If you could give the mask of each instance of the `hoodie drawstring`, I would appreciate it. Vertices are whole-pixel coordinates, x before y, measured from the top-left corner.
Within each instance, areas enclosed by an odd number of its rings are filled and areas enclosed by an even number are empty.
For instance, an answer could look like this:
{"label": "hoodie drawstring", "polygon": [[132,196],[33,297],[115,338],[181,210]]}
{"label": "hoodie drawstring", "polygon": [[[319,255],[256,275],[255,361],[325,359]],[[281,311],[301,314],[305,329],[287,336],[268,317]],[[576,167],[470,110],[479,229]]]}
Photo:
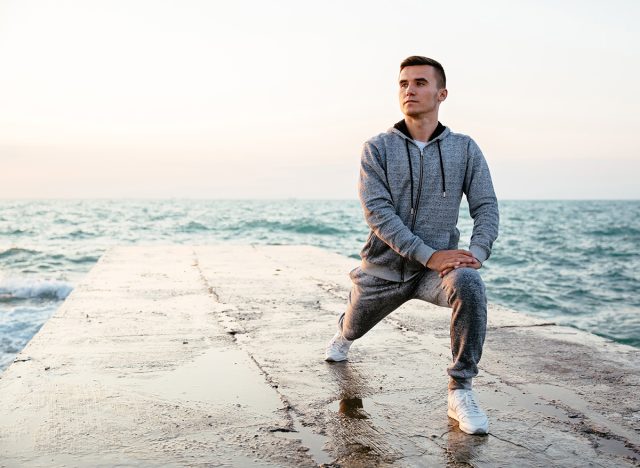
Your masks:
{"label": "hoodie drawstring", "polygon": [[411,213],[413,216],[414,210],[413,183],[413,175],[411,159],[410,154],[410,150],[408,140],[405,139],[406,149],[410,172],[411,192]]}
{"label": "hoodie drawstring", "polygon": [[436,140],[437,143],[440,160],[441,175],[442,179],[443,189],[442,196],[446,198],[446,196],[445,175],[444,170],[441,147],[440,144],[440,140]]}

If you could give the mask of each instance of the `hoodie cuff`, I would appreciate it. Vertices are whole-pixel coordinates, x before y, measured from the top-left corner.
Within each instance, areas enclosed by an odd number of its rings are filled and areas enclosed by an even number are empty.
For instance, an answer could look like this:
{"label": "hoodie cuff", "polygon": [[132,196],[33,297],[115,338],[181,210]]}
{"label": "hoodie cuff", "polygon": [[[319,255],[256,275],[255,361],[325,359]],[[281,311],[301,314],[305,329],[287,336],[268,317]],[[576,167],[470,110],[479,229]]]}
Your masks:
{"label": "hoodie cuff", "polygon": [[430,258],[435,251],[435,250],[431,248],[425,244],[422,244],[416,251],[415,255],[415,259],[419,262],[425,267]]}
{"label": "hoodie cuff", "polygon": [[470,251],[478,261],[482,264],[489,256],[488,252],[482,247],[478,245],[471,245],[469,249]]}

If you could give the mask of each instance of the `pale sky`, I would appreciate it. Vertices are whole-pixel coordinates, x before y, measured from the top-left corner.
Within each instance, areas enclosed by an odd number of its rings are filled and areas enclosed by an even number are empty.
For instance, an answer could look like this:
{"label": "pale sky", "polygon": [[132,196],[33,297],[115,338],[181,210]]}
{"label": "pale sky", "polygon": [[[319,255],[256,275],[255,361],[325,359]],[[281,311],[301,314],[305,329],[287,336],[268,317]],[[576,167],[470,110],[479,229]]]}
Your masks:
{"label": "pale sky", "polygon": [[640,90],[640,1],[314,1],[274,1],[50,0],[0,0],[0,198],[292,198],[355,198],[361,143],[402,118],[397,100],[398,65],[408,55],[424,55],[440,60],[446,71],[449,96],[440,109],[440,120],[454,131],[472,136],[486,155],[499,199],[585,199],[640,198]]}

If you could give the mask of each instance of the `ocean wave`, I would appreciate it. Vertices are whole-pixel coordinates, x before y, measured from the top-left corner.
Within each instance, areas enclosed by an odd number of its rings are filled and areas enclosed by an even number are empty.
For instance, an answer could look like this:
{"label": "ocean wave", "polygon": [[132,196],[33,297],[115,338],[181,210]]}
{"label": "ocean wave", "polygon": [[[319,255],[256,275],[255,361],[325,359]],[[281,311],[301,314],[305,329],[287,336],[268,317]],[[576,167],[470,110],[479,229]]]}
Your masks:
{"label": "ocean wave", "polygon": [[585,232],[585,234],[597,237],[621,236],[628,237],[635,237],[640,236],[640,229],[637,229],[630,226],[624,226],[620,227],[614,226],[609,226]]}
{"label": "ocean wave", "polygon": [[32,231],[24,229],[17,228],[12,230],[6,231],[0,231],[0,236],[8,236],[21,235],[32,234]]}
{"label": "ocean wave", "polygon": [[255,220],[243,223],[235,228],[239,230],[245,230],[264,229],[270,232],[277,231],[292,232],[302,234],[331,235],[342,234],[343,231],[334,227],[321,223],[316,223],[305,220],[292,220],[288,222],[261,220]]}
{"label": "ocean wave", "polygon": [[591,255],[597,258],[627,258],[635,256],[635,252],[630,250],[626,250],[618,244],[614,245],[597,245],[589,249],[584,249],[584,255]]}
{"label": "ocean wave", "polygon": [[210,230],[210,228],[198,222],[194,221],[190,221],[188,224],[180,226],[178,230],[184,232],[205,231]]}
{"label": "ocean wave", "polygon": [[94,232],[89,232],[81,229],[77,229],[67,234],[69,237],[75,239],[85,239],[89,238],[96,237],[97,234]]}
{"label": "ocean wave", "polygon": [[0,251],[0,259],[7,258],[18,255],[28,254],[28,255],[41,253],[35,250],[27,249],[16,247],[11,247],[3,251]]}
{"label": "ocean wave", "polygon": [[66,298],[73,289],[73,285],[65,281],[36,279],[21,277],[9,277],[0,279],[0,300],[26,299],[31,298],[45,298],[62,300]]}
{"label": "ocean wave", "polygon": [[99,260],[100,256],[86,255],[85,256],[75,257],[70,257],[68,260],[73,263],[80,264],[91,264],[95,263]]}

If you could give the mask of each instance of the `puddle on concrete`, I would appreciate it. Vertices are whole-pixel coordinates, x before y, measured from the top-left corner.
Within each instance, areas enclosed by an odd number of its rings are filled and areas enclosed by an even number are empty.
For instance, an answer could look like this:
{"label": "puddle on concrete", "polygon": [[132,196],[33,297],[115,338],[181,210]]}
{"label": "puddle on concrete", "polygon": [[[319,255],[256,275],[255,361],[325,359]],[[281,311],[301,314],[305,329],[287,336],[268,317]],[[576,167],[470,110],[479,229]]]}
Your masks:
{"label": "puddle on concrete", "polygon": [[[565,411],[542,400],[538,396],[527,393],[523,393],[520,389],[509,386],[504,386],[497,392],[478,390],[480,405],[486,410],[496,409],[497,410],[507,410],[511,409],[515,410],[523,408],[532,411],[537,412],[563,422],[568,422],[570,420]],[[506,399],[505,394],[508,396]]]}
{"label": "puddle on concrete", "polygon": [[529,392],[539,395],[548,400],[557,400],[561,405],[570,407],[582,413],[589,419],[599,425],[606,428],[611,432],[621,437],[633,440],[638,436],[634,433],[599,414],[590,409],[588,404],[576,393],[571,390],[553,385],[545,384],[527,384],[523,386]]}
{"label": "puddle on concrete", "polygon": [[609,439],[600,436],[596,436],[597,441],[597,445],[596,449],[609,454],[621,457],[626,457],[637,462],[640,462],[640,455],[632,449],[626,446],[624,442],[616,439]]}
{"label": "puddle on concrete", "polygon": [[[522,384],[522,389],[508,386],[502,387],[499,392],[479,392],[479,398],[484,408],[501,410],[522,408],[542,414],[564,423],[574,423],[583,419],[571,418],[564,409],[546,401],[557,401],[560,406],[572,408],[598,426],[603,428],[620,438],[633,441],[638,437],[627,429],[609,420],[590,409],[587,403],[581,397],[571,390],[553,385],[551,384]],[[618,457],[625,457],[637,460],[640,459],[639,454],[620,440],[612,438],[608,438],[603,434],[591,431],[586,431],[596,443],[599,451]]]}
{"label": "puddle on concrete", "polygon": [[303,425],[298,416],[293,411],[289,411],[294,423],[293,432],[279,432],[275,434],[282,437],[295,440],[300,440],[302,445],[308,448],[309,452],[315,463],[319,465],[332,463],[333,459],[327,451],[325,451],[324,447],[327,441],[327,437],[315,433],[309,428]]}
{"label": "puddle on concrete", "polygon": [[[328,407],[331,411],[353,419],[372,419],[384,421],[386,417],[381,413],[386,409],[401,406],[403,407],[416,405],[416,402],[425,395],[425,390],[419,389],[394,393],[384,393],[376,394],[366,397],[347,397],[331,402]],[[446,397],[443,397],[443,413],[446,417]]]}
{"label": "puddle on concrete", "polygon": [[164,399],[180,401],[199,401],[221,406],[235,405],[241,407],[247,407],[251,412],[270,416],[283,405],[274,389],[266,383],[263,376],[256,367],[254,362],[242,350],[231,348],[211,348],[190,362],[174,370],[160,374],[160,376],[134,380],[136,388]]}
{"label": "puddle on concrete", "polygon": [[[522,408],[542,414],[567,424],[574,421],[563,409],[555,406],[543,399],[557,400],[579,411],[592,421],[609,429],[613,434],[633,442],[637,438],[626,429],[589,410],[586,403],[572,391],[550,385],[536,384],[524,385],[526,392],[514,387],[505,386],[500,392],[478,391],[482,407],[488,410],[504,410],[510,407],[515,410]],[[329,406],[330,410],[350,418],[380,420],[378,412],[387,405],[404,404],[417,397],[414,393],[390,394],[376,395],[365,398],[346,398],[332,402]],[[447,435],[447,449],[456,462],[469,462],[477,459],[488,441],[487,437],[467,436],[456,427],[450,429]],[[605,435],[592,432],[588,435],[595,440],[599,451],[618,457],[625,457],[632,460],[640,460],[639,454],[620,440],[606,437]]]}
{"label": "puddle on concrete", "polygon": [[[200,401],[222,406],[236,405],[246,409],[250,412],[272,417],[275,411],[281,409],[283,405],[276,391],[266,382],[254,363],[243,350],[231,348],[211,348],[190,362],[172,371],[164,373],[156,377],[135,380],[135,389],[155,395],[164,399],[180,401]],[[278,432],[273,434],[287,438],[299,440],[308,449],[311,456],[317,464],[330,463],[333,459],[324,449],[327,438],[314,432],[309,428],[303,425],[295,413],[289,411],[294,423],[293,428],[295,432]],[[237,466],[245,466],[242,462]]]}
{"label": "puddle on concrete", "polygon": [[[400,441],[394,438],[393,429],[389,424],[389,417],[394,417],[387,413],[390,408],[404,408],[415,406],[417,401],[424,395],[425,391],[421,389],[415,389],[411,391],[392,393],[377,394],[362,398],[345,398],[331,402],[328,407],[331,412],[337,413],[339,417],[360,420],[370,420],[359,424],[347,426],[354,430],[360,430],[367,440],[367,431],[377,436],[384,435],[392,447],[400,450],[401,458],[408,460],[417,456],[416,463],[423,463],[414,466],[435,466],[432,458],[422,457],[442,457],[442,466],[448,461],[455,466],[462,464],[472,465],[481,460],[488,444],[489,438],[485,436],[474,436],[466,434],[459,429],[457,423],[446,416],[446,399],[442,401],[443,409],[442,417],[443,428],[447,431],[442,434],[434,433],[434,428],[430,429],[431,433],[420,433],[420,427],[415,428],[422,438],[427,439],[441,450],[429,447],[429,443],[420,443],[415,441],[422,439]],[[401,416],[396,413],[395,417]]]}
{"label": "puddle on concrete", "polygon": [[[543,397],[548,400],[556,400],[562,405],[576,410],[583,414],[587,419],[593,422],[598,426],[607,430],[612,434],[616,436],[629,441],[636,441],[638,436],[628,429],[607,419],[602,415],[590,409],[588,403],[572,390],[548,384],[527,384],[522,386],[529,391]],[[640,459],[640,453],[630,448],[625,446],[624,442],[613,438],[608,438],[594,432],[590,432],[597,440],[597,448],[601,451],[612,455],[619,456],[628,457],[636,460]]]}
{"label": "puddle on concrete", "polygon": [[470,435],[463,432],[459,429],[458,425],[449,420],[449,430],[446,436],[446,454],[454,466],[461,464],[475,466],[482,460],[485,450],[487,450],[490,438],[488,436],[476,435]]}

